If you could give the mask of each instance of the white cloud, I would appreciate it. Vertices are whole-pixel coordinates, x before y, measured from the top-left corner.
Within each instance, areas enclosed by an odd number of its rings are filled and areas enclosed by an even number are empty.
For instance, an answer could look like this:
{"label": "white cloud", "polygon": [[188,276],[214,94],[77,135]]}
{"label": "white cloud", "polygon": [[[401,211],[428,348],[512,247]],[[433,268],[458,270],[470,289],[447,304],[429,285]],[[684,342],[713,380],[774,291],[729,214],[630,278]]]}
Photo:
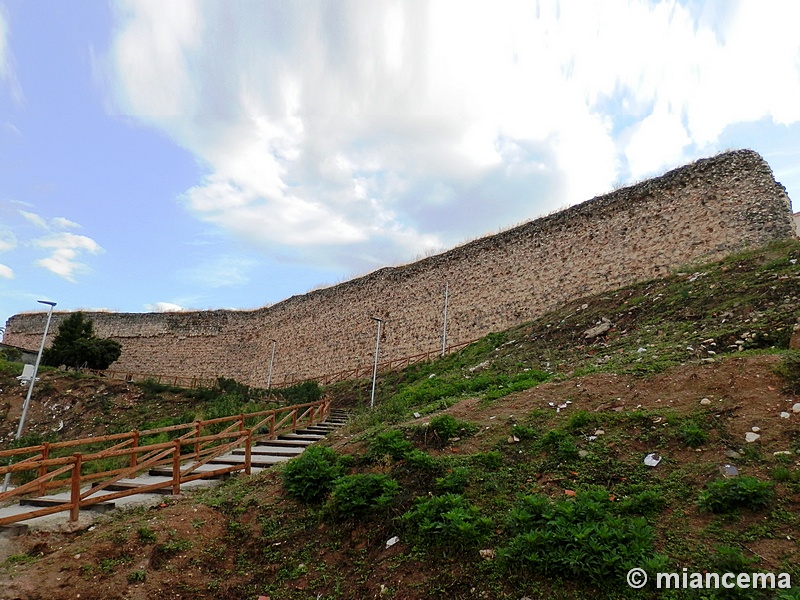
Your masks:
{"label": "white cloud", "polygon": [[78,229],[82,227],[78,224],[63,217],[56,217],[51,220],[51,226],[55,229]]}
{"label": "white cloud", "polygon": [[[88,272],[91,268],[81,259],[85,255],[96,255],[102,253],[103,249],[96,241],[89,237],[81,235],[77,235],[63,230],[80,229],[81,225],[64,217],[55,217],[48,221],[38,214],[29,211],[17,210],[18,214],[35,227],[46,232],[46,235],[24,242],[25,244],[44,250],[48,254],[43,258],[38,259],[33,263],[71,282],[75,283],[77,274]],[[0,251],[14,248],[17,244],[15,236],[9,232],[5,236],[0,231]]]}
{"label": "white cloud", "polygon": [[49,252],[49,256],[35,261],[36,265],[40,266],[61,277],[71,282],[76,282],[76,274],[89,271],[89,266],[79,260],[83,253],[96,254],[102,253],[102,248],[93,240],[87,237],[68,233],[55,233],[48,236],[34,240],[34,245]]}
{"label": "white cloud", "polygon": [[7,38],[8,36],[8,27],[7,18],[2,6],[0,6],[0,76],[5,76],[9,67],[8,65],[9,59],[9,54]]}
{"label": "white cloud", "polygon": [[14,62],[9,43],[10,30],[7,13],[2,5],[0,5],[0,81],[5,81],[9,87],[12,97],[17,104],[21,104],[23,100],[23,94],[15,73],[14,66]]}
{"label": "white cloud", "polygon": [[16,248],[18,244],[17,239],[15,235],[11,230],[4,229],[0,231],[0,253],[7,252]]}
{"label": "white cloud", "polygon": [[13,279],[15,276],[14,271],[9,267],[3,264],[0,264],[0,278],[9,279]]}
{"label": "white cloud", "polygon": [[19,214],[26,220],[37,228],[50,231],[50,228],[46,220],[39,215],[34,213],[25,211],[19,210]]}
{"label": "white cloud", "polygon": [[630,169],[631,177],[638,179],[658,171],[664,166],[680,162],[683,155],[683,151],[692,141],[686,131],[679,116],[661,107],[656,110],[630,129],[630,138],[625,147],[625,153]]}
{"label": "white cloud", "polygon": [[146,304],[144,307],[146,311],[151,312],[156,312],[160,313],[169,312],[181,312],[185,310],[184,308],[176,304],[168,302],[157,302],[153,304]]}
{"label": "white cloud", "polygon": [[[238,238],[276,254],[290,252],[296,260],[325,261],[353,269],[405,259],[606,192],[622,177],[646,177],[708,152],[730,124],[768,117],[781,124],[800,121],[799,3],[746,0],[733,4],[632,1],[550,2],[413,1],[260,3],[174,2],[131,0],[118,4],[118,33],[106,58],[116,108],[164,131],[206,165],[207,175],[182,196],[188,211]],[[223,270],[212,280],[226,281]]]}

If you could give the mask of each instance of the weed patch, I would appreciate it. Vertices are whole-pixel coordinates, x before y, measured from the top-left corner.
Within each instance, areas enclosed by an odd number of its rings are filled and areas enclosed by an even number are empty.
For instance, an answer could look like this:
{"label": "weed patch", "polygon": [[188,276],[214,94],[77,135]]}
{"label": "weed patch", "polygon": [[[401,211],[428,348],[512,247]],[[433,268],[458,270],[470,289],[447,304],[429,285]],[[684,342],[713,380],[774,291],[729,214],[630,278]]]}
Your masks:
{"label": "weed patch", "polygon": [[444,494],[444,495],[418,499],[413,508],[402,516],[401,520],[412,528],[413,534],[425,545],[442,550],[446,554],[452,552],[476,548],[487,539],[492,526],[491,519],[481,515],[479,509],[470,503],[461,494]]}
{"label": "weed patch", "polygon": [[520,497],[518,505],[509,516],[508,527],[514,537],[500,553],[501,561],[510,569],[523,569],[531,572],[571,579],[580,582],[606,586],[616,581],[623,585],[625,572],[634,567],[651,568],[661,560],[654,552],[654,531],[643,518],[617,515],[606,489],[597,488],[577,494],[574,500],[552,501],[541,495],[527,495]]}
{"label": "weed patch", "polygon": [[389,506],[399,491],[399,483],[393,479],[383,474],[366,473],[343,476],[335,481],[327,506],[328,512],[338,519],[350,519],[370,512],[382,510]]}
{"label": "weed patch", "polygon": [[756,511],[766,508],[773,500],[775,495],[773,483],[767,481],[763,481],[751,476],[742,476],[729,479],[717,480],[708,484],[707,489],[701,493],[697,503],[700,508],[715,513],[728,513],[743,508]]}
{"label": "weed patch", "polygon": [[334,481],[345,473],[346,467],[340,456],[334,451],[329,448],[318,446],[310,446],[299,456],[294,458],[287,463],[282,473],[283,485],[291,497],[306,503],[319,502],[325,498],[333,487]]}

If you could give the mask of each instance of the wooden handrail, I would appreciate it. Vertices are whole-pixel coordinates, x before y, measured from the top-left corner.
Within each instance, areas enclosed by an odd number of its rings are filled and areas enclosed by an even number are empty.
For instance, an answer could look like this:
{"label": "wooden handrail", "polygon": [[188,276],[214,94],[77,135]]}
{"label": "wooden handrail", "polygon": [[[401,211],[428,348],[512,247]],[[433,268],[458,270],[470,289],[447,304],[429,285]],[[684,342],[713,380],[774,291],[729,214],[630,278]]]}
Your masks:
{"label": "wooden handrail", "polygon": [[[70,510],[70,520],[77,520],[80,508],[101,502],[167,487],[175,494],[179,493],[181,484],[212,475],[241,471],[251,473],[251,446],[255,438],[264,437],[254,428],[242,428],[245,420],[262,418],[260,424],[270,422],[270,438],[286,431],[292,431],[302,422],[314,423],[323,420],[330,412],[330,400],[325,398],[315,402],[173,426],[170,430],[190,429],[187,433],[165,442],[139,445],[144,432],[136,430],[127,433],[61,442],[59,448],[75,448],[82,445],[112,441],[116,443],[107,448],[92,451],[74,452],[69,456],[51,458],[47,455],[56,444],[31,446],[7,451],[2,455],[13,458],[16,454],[37,454],[0,468],[0,476],[10,473],[34,471],[36,478],[16,488],[0,494],[0,502],[32,492],[68,486],[71,500],[58,506],[1,518],[0,526],[39,516]],[[157,466],[171,463],[173,475],[171,481],[97,495],[121,479],[131,477]],[[224,466],[200,473],[195,472],[198,468],[234,448],[245,447],[245,462],[241,465]],[[124,467],[83,474],[83,467],[96,461],[123,458]],[[224,423],[230,420],[235,430],[203,435],[202,430],[209,425]],[[181,461],[188,458],[194,459],[195,463],[189,467],[181,469]],[[81,491],[83,482],[93,482],[88,489]],[[185,446],[192,447],[191,453],[182,454]],[[70,472],[69,479],[56,479]],[[284,417],[276,424],[279,415]]]}

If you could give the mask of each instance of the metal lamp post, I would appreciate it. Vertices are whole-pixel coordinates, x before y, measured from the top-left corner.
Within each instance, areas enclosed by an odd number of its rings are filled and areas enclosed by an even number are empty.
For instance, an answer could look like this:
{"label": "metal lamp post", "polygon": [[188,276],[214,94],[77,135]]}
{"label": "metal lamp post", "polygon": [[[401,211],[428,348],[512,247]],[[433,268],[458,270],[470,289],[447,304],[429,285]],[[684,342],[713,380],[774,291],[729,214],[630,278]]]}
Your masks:
{"label": "metal lamp post", "polygon": [[271,357],[268,374],[267,386],[267,390],[271,390],[271,381],[275,356],[276,346],[277,341],[275,339],[271,339],[272,344],[272,348]]}
{"label": "metal lamp post", "polygon": [[447,331],[447,317],[449,294],[449,284],[446,282],[445,294],[444,299],[443,323],[442,344],[442,356],[446,355]]}
{"label": "metal lamp post", "polygon": [[378,323],[374,361],[371,396],[370,407],[372,409],[374,408],[374,404],[376,384],[377,370],[379,353],[380,339],[383,321],[383,320],[377,317],[370,317]]}
{"label": "metal lamp post", "polygon": [[[53,302],[41,300],[37,302],[50,306],[42,339],[35,363],[33,373],[28,387],[28,391],[24,402],[21,416],[15,438],[17,441],[21,438],[27,413],[32,396],[33,387],[37,377],[38,370],[46,341],[48,331],[52,316],[53,310],[57,303]],[[10,473],[6,473],[3,486],[3,492],[7,491],[8,486],[10,479]]]}

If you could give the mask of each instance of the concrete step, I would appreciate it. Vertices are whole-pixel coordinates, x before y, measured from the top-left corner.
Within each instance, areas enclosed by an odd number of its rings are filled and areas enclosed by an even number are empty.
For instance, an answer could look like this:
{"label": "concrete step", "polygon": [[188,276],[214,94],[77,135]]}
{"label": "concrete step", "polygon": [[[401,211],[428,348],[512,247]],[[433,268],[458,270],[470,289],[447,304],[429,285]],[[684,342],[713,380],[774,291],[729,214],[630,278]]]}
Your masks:
{"label": "concrete step", "polygon": [[[164,495],[172,495],[171,483],[172,479],[171,475],[167,476],[155,476],[147,474],[143,474],[131,479],[121,479],[105,488],[110,491],[117,491],[130,490],[159,483],[163,483],[165,487],[147,492],[148,493]],[[208,482],[201,480],[195,480],[181,484],[181,491],[187,491],[196,488],[208,487]]]}
{"label": "concrete step", "polygon": [[[256,445],[251,448],[251,455],[258,455],[287,456],[292,457],[301,454],[305,448],[305,446],[297,447],[281,446],[263,445]],[[245,449],[240,448],[232,451],[231,454],[238,455],[245,455]]]}
{"label": "concrete step", "polygon": [[291,434],[285,434],[281,435],[278,439],[289,440],[303,440],[307,441],[314,442],[325,439],[326,435],[308,433],[310,434],[301,434],[293,433]]}
{"label": "concrete step", "polygon": [[295,433],[303,435],[308,434],[312,434],[326,436],[330,433],[336,429],[323,428],[321,427],[311,426],[304,428],[295,430]]}
{"label": "concrete step", "polygon": [[[20,506],[28,506],[40,508],[55,506],[70,503],[70,496],[67,494],[55,494],[55,495],[30,498],[24,498],[19,501]],[[114,509],[116,505],[113,501],[103,501],[82,508],[85,510],[91,510],[96,512],[105,513],[109,512]],[[102,491],[96,495],[100,496],[104,495]]]}
{"label": "concrete step", "polygon": [[[260,455],[251,455],[251,466],[256,467],[267,467],[287,461],[292,457],[288,456]],[[245,456],[237,454],[228,454],[209,461],[209,464],[218,465],[242,465],[245,461]]]}
{"label": "concrete step", "polygon": [[[201,479],[221,479],[229,477],[231,473],[216,474],[212,472],[220,466],[206,463],[193,471],[192,474],[200,474],[207,473],[207,476]],[[167,466],[150,469],[148,474],[151,476],[172,477],[172,468]],[[195,463],[183,464],[181,468],[184,471],[191,467]]]}
{"label": "concrete step", "polygon": [[305,447],[314,443],[315,440],[299,440],[276,439],[272,440],[268,440],[261,442],[257,442],[253,447],[258,447],[265,445],[276,447],[285,447],[290,448]]}

